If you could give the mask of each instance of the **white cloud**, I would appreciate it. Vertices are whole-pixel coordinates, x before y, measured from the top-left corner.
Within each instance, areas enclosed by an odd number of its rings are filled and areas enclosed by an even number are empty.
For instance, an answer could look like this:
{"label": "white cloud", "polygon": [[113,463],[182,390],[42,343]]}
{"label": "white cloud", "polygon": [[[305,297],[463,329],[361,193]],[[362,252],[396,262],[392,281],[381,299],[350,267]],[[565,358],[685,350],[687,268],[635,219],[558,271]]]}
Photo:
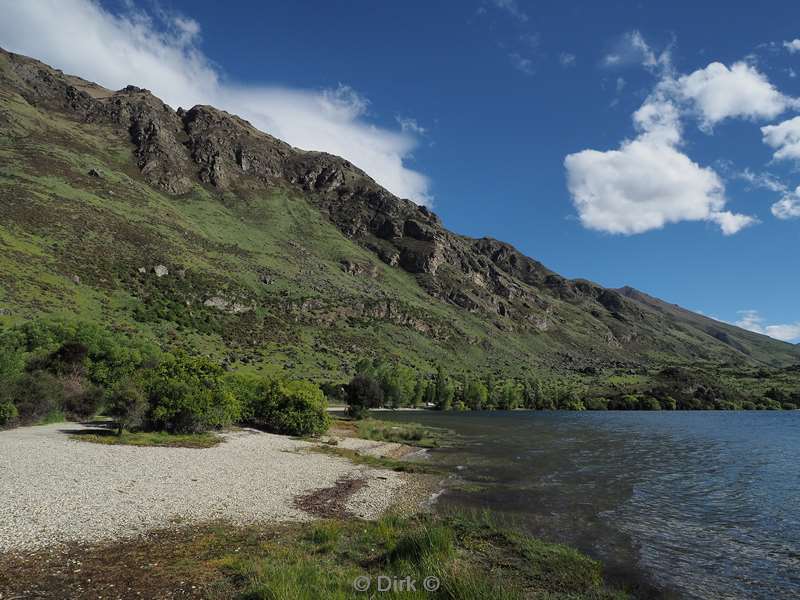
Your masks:
{"label": "white cloud", "polygon": [[564,67],[570,67],[575,66],[576,62],[576,55],[571,53],[563,52],[559,55],[559,63]]}
{"label": "white cloud", "polygon": [[396,116],[396,120],[400,126],[403,132],[409,132],[421,136],[427,135],[428,129],[420,125],[415,119],[406,117]]}
{"label": "white cloud", "polygon": [[786,220],[800,218],[800,185],[792,192],[786,192],[779,201],[772,205],[771,210],[772,214],[779,219]]}
{"label": "white cloud", "polygon": [[636,139],[623,141],[618,150],[605,151],[585,150],[565,157],[568,187],[582,223],[587,228],[617,234],[638,234],[683,221],[705,221],[717,224],[725,235],[731,235],[757,222],[755,218],[726,211],[724,183],[713,169],[698,165],[678,149],[682,139],[679,108],[658,88],[632,116],[638,132]]}
{"label": "white cloud", "polygon": [[789,53],[793,54],[800,51],[800,39],[795,39],[791,41],[784,41],[783,44],[784,48],[788,50]]}
{"label": "white cloud", "polygon": [[636,64],[652,69],[660,68],[665,69],[670,67],[671,57],[669,48],[657,55],[638,30],[634,30],[624,34],[615,44],[612,50],[602,58],[602,65],[609,67],[618,67]]}
{"label": "white cloud", "polygon": [[765,325],[764,320],[758,311],[754,310],[739,311],[740,319],[734,324],[744,329],[765,335],[780,340],[790,342],[795,342],[800,341],[800,322],[789,324]]}
{"label": "white cloud", "polygon": [[754,187],[764,189],[775,192],[784,192],[788,190],[787,186],[774,175],[766,172],[760,173],[755,173],[746,167],[742,172],[736,173],[732,176],[746,181]]}
{"label": "white cloud", "polygon": [[764,143],[775,150],[773,157],[776,160],[789,160],[800,161],[800,117],[795,117],[775,125],[766,126],[761,128]]}
{"label": "white cloud", "polygon": [[113,15],[91,0],[38,0],[34,2],[1,1],[3,17],[0,21],[0,39],[6,49],[34,57],[65,71],[116,89],[132,84],[147,88],[173,107],[211,104],[247,119],[257,127],[304,149],[322,150],[345,157],[368,173],[395,194],[427,205],[431,201],[428,178],[404,165],[418,141],[413,132],[379,127],[367,121],[365,100],[346,86],[326,91],[287,88],[273,85],[238,85],[228,82],[216,67],[195,45],[201,30],[196,21],[183,16],[156,15],[158,23],[147,13],[133,10],[121,15]]}
{"label": "white cloud", "polygon": [[740,117],[752,119],[770,119],[776,117],[788,108],[797,106],[797,101],[782,94],[754,67],[742,61],[734,63],[730,68],[718,62],[713,62],[705,68],[679,78],[675,81],[676,92],[682,99],[690,103],[698,114],[705,129],[709,129],[718,122],[731,117]]}
{"label": "white cloud", "polygon": [[516,52],[509,53],[509,58],[514,68],[527,75],[533,75],[535,72],[532,59],[523,56]]}
{"label": "white cloud", "polygon": [[528,14],[523,11],[515,0],[491,0],[491,3],[498,8],[505,11],[508,14],[515,19],[523,23],[529,20]]}

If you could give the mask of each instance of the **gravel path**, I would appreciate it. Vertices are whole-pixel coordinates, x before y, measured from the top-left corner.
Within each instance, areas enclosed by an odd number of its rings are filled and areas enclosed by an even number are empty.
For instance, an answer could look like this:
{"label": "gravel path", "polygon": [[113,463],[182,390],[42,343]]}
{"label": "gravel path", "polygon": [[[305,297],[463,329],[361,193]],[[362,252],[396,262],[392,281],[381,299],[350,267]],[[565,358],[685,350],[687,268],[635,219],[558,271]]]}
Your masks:
{"label": "gravel path", "polygon": [[355,465],[339,457],[304,452],[311,444],[261,432],[245,431],[225,435],[225,443],[206,449],[111,446],[72,440],[67,433],[81,429],[81,425],[62,423],[0,432],[0,552],[32,550],[55,544],[82,541],[92,542],[136,535],[149,530],[177,524],[223,519],[243,524],[260,521],[309,520],[311,516],[294,506],[294,498],[316,489],[330,487],[343,478],[361,478],[368,482],[345,503],[348,511],[362,518],[374,518],[388,508],[408,481],[401,473]]}

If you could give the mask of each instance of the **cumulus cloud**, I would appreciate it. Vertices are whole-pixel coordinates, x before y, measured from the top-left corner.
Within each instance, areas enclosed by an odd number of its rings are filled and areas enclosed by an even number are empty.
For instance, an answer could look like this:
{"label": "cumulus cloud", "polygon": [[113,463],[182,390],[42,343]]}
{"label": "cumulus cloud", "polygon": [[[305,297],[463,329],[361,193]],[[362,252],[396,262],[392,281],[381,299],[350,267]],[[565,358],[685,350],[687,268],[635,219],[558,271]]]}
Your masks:
{"label": "cumulus cloud", "polygon": [[682,139],[679,107],[658,88],[632,116],[638,134],[635,139],[624,141],[617,150],[606,151],[586,150],[565,157],[568,187],[582,224],[587,228],[617,234],[638,234],[683,221],[706,221],[718,225],[724,235],[731,235],[757,222],[755,218],[726,211],[725,185],[713,169],[699,165],[679,150]]}
{"label": "cumulus cloud", "polygon": [[35,2],[2,2],[3,17],[0,21],[0,39],[6,49],[34,57],[68,72],[116,90],[130,84],[148,88],[173,107],[211,104],[246,118],[257,127],[301,148],[326,151],[346,158],[364,170],[395,194],[430,205],[429,179],[405,165],[417,143],[416,132],[406,129],[393,130],[376,126],[368,120],[366,100],[345,85],[333,90],[294,89],[273,85],[239,85],[229,82],[213,63],[197,46],[201,28],[196,21],[182,15],[150,14],[132,9],[121,15],[112,14],[91,0],[39,0]]}
{"label": "cumulus cloud", "polygon": [[[632,118],[638,135],[634,139],[624,140],[616,150],[602,151],[587,149],[565,157],[568,188],[584,227],[612,233],[637,234],[683,221],[704,221],[716,224],[725,235],[731,235],[759,222],[752,216],[727,211],[724,181],[712,168],[699,165],[684,153],[682,121],[687,115],[698,119],[702,130],[710,134],[715,124],[727,118],[771,119],[790,109],[800,107],[800,100],[781,94],[753,64],[743,61],[726,66],[716,61],[687,75],[678,74],[671,62],[670,47],[658,54],[637,31],[626,33],[602,62],[607,67],[634,63],[642,65],[658,76],[654,89]],[[765,143],[775,148],[775,158],[800,160],[800,116],[782,123],[762,128]],[[766,173],[758,174],[747,170],[732,175],[749,183],[785,195],[771,209],[779,218],[794,218],[798,200],[785,192],[789,189],[779,179]],[[624,87],[624,79],[618,78],[617,93]]]}
{"label": "cumulus cloud", "polygon": [[789,41],[784,41],[783,44],[784,48],[790,53],[792,54],[800,52],[800,39],[796,39]]}
{"label": "cumulus cloud", "polygon": [[701,118],[702,127],[709,129],[718,122],[727,118],[736,117],[754,119],[770,119],[776,117],[788,108],[798,106],[797,101],[782,94],[753,66],[742,61],[734,63],[730,68],[717,61],[688,75],[678,78],[675,84],[677,93],[684,100],[690,103]]}
{"label": "cumulus cloud", "polygon": [[800,185],[793,192],[787,191],[778,202],[772,205],[771,210],[772,214],[779,219],[786,220],[800,218]]}
{"label": "cumulus cloud", "polygon": [[790,342],[796,342],[800,341],[800,322],[789,324],[784,324],[766,325],[764,319],[757,310],[745,310],[739,312],[740,318],[735,323],[736,326],[780,340]]}
{"label": "cumulus cloud", "polygon": [[776,160],[787,160],[800,161],[800,116],[782,122],[776,125],[765,126],[761,128],[764,143],[775,150],[773,157]]}

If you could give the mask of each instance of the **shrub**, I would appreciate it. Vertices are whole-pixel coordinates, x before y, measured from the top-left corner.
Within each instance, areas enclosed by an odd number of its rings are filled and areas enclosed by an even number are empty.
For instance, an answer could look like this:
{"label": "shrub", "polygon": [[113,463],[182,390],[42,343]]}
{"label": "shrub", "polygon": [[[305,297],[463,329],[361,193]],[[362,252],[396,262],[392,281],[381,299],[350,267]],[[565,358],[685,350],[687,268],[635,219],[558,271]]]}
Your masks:
{"label": "shrub", "polygon": [[62,378],[61,382],[63,390],[63,400],[62,409],[68,419],[75,420],[87,420],[98,412],[102,402],[104,394],[102,388],[73,375],[73,376]]}
{"label": "shrub", "polygon": [[642,397],[639,402],[641,411],[642,410],[654,411],[662,409],[661,404],[659,401],[652,397]]}
{"label": "shrub", "polygon": [[119,383],[113,392],[106,409],[107,414],[116,420],[119,434],[124,430],[133,430],[141,427],[144,423],[149,406],[146,394],[141,385],[131,377]]}
{"label": "shrub", "polygon": [[327,403],[323,394],[319,387],[312,383],[303,381],[292,381],[280,385],[277,399],[267,420],[270,429],[278,433],[303,436],[318,435],[325,432],[330,424],[330,418],[327,412]]}
{"label": "shrub", "polygon": [[600,410],[607,410],[609,402],[607,398],[587,398],[585,401],[585,407],[587,410],[591,410],[595,411]]}
{"label": "shrub", "polygon": [[57,377],[45,371],[36,371],[31,373],[26,373],[19,379],[14,387],[14,401],[19,414],[20,421],[24,423],[31,423],[44,420],[62,409],[64,401],[64,387]]}
{"label": "shrub", "polygon": [[0,385],[9,383],[14,381],[22,374],[24,367],[24,358],[22,352],[17,347],[17,340],[13,338],[10,334],[6,334],[0,337]]}
{"label": "shrub", "polygon": [[18,415],[18,411],[15,405],[9,401],[0,403],[0,427],[8,426],[14,422]]}
{"label": "shrub", "polygon": [[150,407],[148,426],[154,429],[161,429],[176,433],[193,433],[230,425],[238,421],[241,415],[241,406],[238,400],[224,384],[222,367],[205,358],[181,355],[177,357],[170,357],[159,365],[148,384],[148,396]]}
{"label": "shrub", "polygon": [[660,399],[661,408],[664,410],[677,410],[677,401],[670,396],[668,396]]}
{"label": "shrub", "polygon": [[358,419],[364,418],[369,408],[373,408],[381,406],[383,402],[383,391],[377,381],[371,377],[366,375],[356,375],[347,386],[347,414],[353,418]]}

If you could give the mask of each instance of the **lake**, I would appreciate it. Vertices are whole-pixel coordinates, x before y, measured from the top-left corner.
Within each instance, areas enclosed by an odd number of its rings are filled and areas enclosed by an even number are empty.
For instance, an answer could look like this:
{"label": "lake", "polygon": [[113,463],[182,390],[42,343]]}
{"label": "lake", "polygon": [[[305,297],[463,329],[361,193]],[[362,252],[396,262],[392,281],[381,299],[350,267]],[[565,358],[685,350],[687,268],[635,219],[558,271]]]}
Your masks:
{"label": "lake", "polygon": [[800,412],[498,412],[442,413],[422,412],[381,412],[380,419],[416,422],[454,430],[460,438],[456,447],[434,450],[432,460],[448,465],[453,473],[439,502],[441,506],[486,507],[507,516],[516,525],[543,538],[570,544],[603,561],[611,578],[642,578],[670,597],[713,599],[767,599],[800,598]]}

